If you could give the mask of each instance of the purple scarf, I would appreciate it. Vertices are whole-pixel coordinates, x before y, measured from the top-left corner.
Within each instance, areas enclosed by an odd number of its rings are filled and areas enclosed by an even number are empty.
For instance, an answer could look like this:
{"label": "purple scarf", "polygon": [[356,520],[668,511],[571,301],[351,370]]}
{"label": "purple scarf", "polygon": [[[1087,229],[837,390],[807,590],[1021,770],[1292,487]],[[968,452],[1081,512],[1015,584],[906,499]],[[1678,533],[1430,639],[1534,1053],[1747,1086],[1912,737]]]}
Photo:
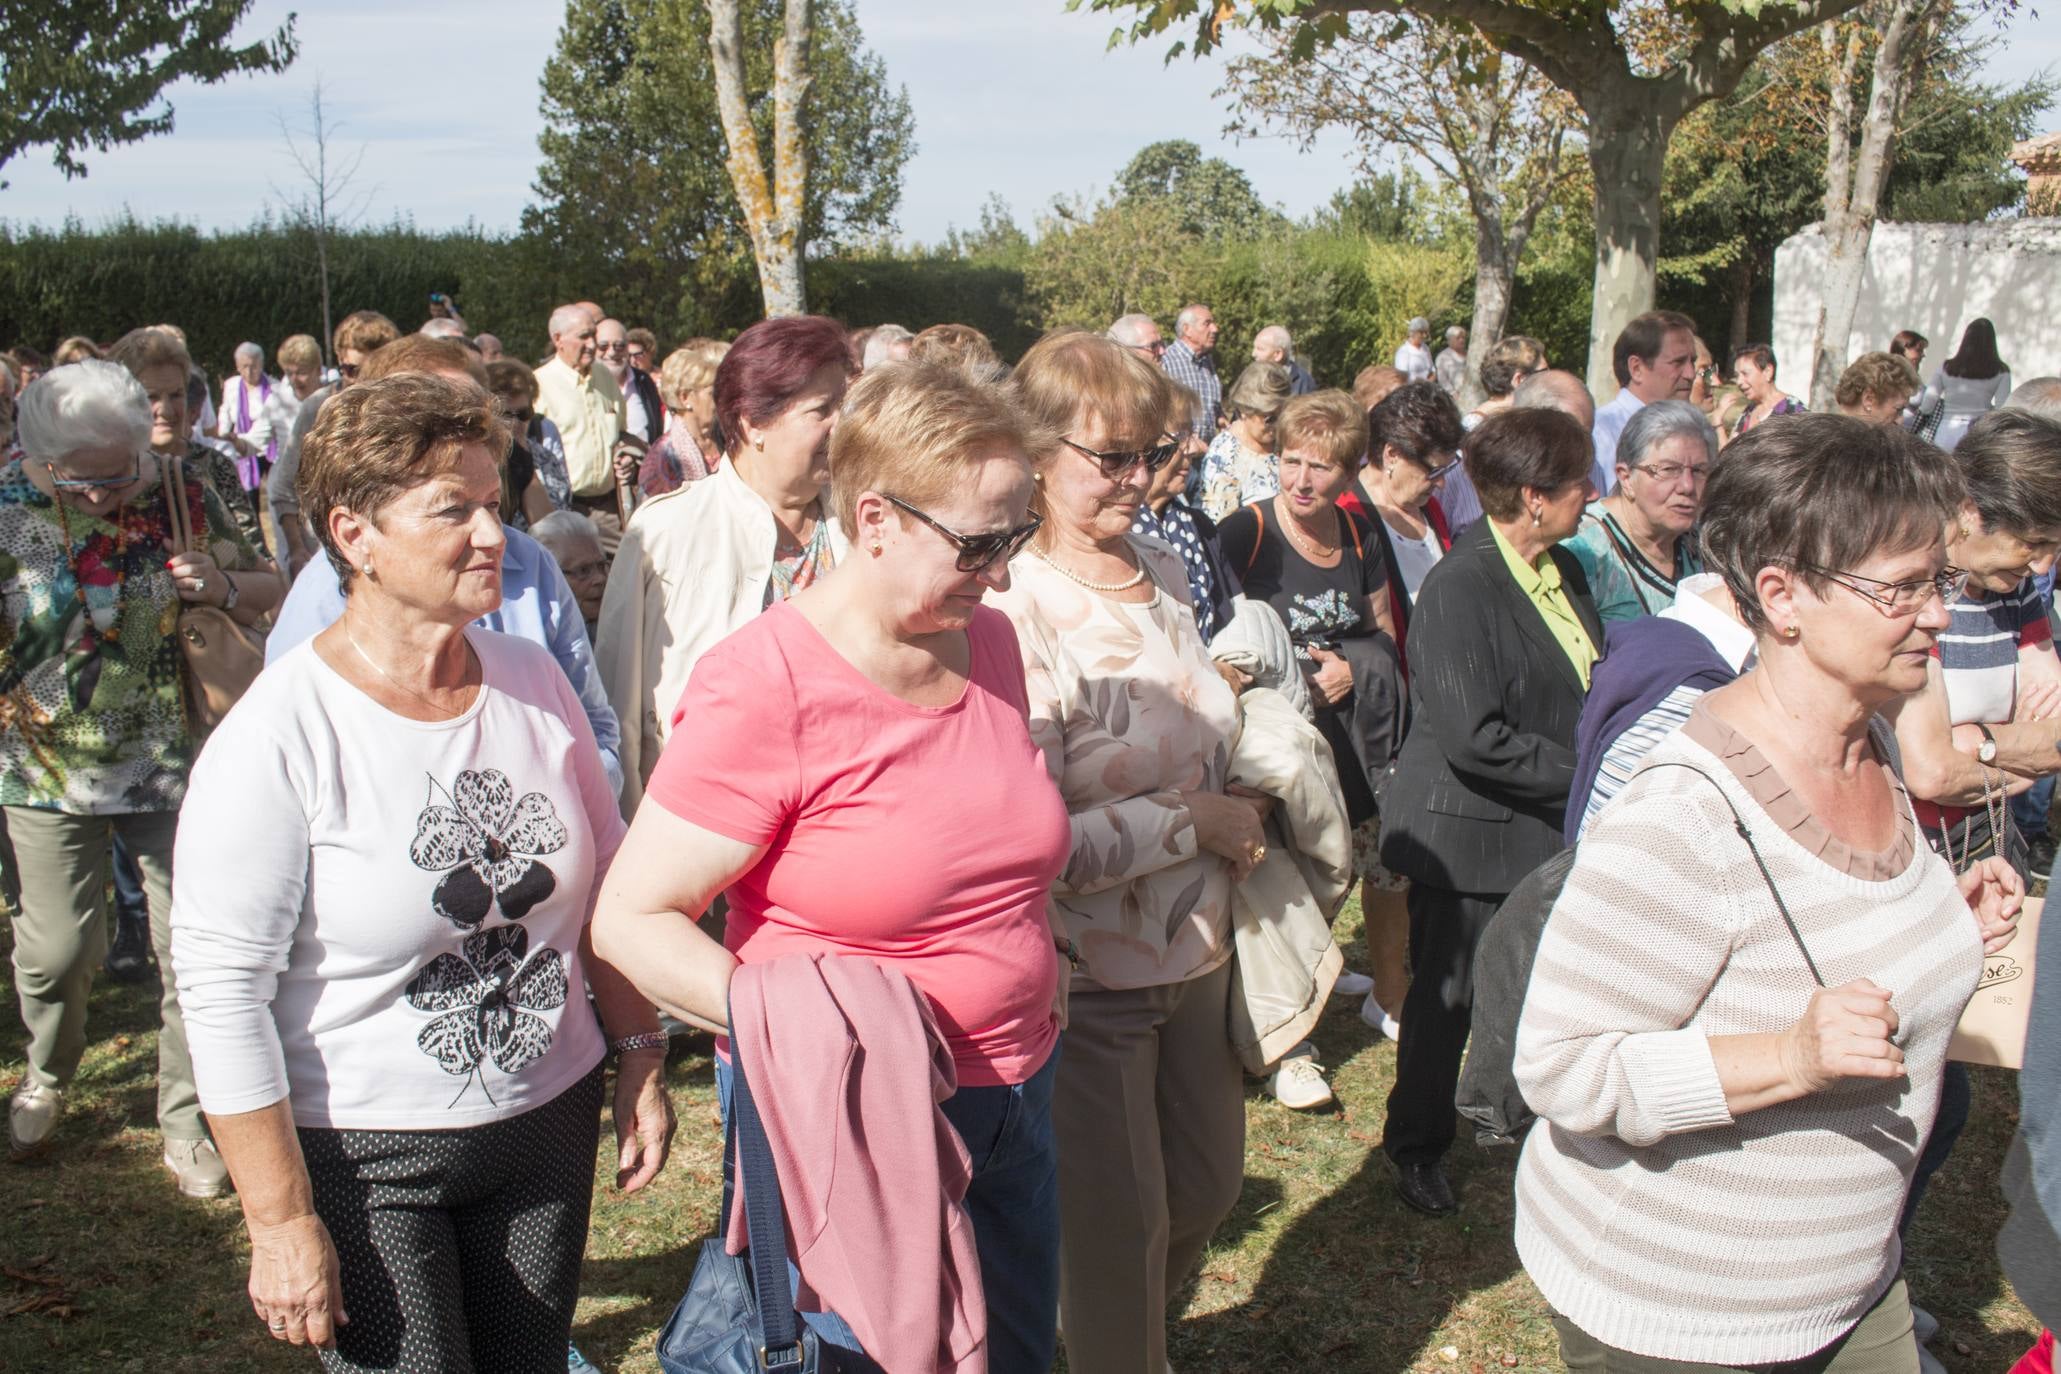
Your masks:
{"label": "purple scarf", "polygon": [[[255,490],[263,478],[264,470],[276,460],[277,438],[267,442],[263,457],[263,467],[257,454],[238,455],[237,462],[240,481],[246,491]],[[236,423],[238,435],[247,433],[253,423],[248,402],[250,386],[239,376],[238,399]],[[261,373],[260,388],[261,406],[268,403],[271,389],[269,376]]]}

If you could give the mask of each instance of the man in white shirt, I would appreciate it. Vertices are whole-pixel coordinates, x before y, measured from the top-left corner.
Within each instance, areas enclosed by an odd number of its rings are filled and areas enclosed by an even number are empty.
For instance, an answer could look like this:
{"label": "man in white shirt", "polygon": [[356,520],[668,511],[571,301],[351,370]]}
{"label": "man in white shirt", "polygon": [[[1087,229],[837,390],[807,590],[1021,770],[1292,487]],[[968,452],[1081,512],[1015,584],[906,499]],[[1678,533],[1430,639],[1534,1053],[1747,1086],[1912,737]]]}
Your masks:
{"label": "man in white shirt", "polygon": [[1407,328],[1407,342],[1396,350],[1394,366],[1403,373],[1409,382],[1425,381],[1433,377],[1435,368],[1434,361],[1427,345],[1431,327],[1427,318],[1417,317],[1409,321]]}
{"label": "man in white shirt", "polygon": [[560,306],[552,312],[548,326],[555,356],[536,369],[538,396],[534,408],[557,426],[564,444],[575,507],[593,519],[602,533],[604,548],[612,552],[621,535],[622,521],[616,495],[617,481],[634,482],[635,463],[618,444],[626,428],[626,407],[622,391],[607,368],[594,368],[597,329],[602,317],[584,302]]}
{"label": "man in white shirt", "polygon": [[1457,397],[1465,381],[1467,369],[1468,329],[1455,324],[1445,331],[1445,347],[1434,360],[1434,374],[1438,385],[1451,396]]}
{"label": "man in white shirt", "polygon": [[1592,475],[1600,497],[1614,489],[1618,440],[1630,416],[1646,405],[1663,399],[1689,400],[1696,369],[1695,324],[1686,314],[1661,310],[1638,315],[1623,328],[1613,348],[1613,371],[1621,389],[1615,397],[1598,409],[1592,433],[1595,466]]}
{"label": "man in white shirt", "polygon": [[623,396],[625,407],[625,432],[638,438],[648,445],[663,433],[666,414],[655,383],[648,374],[633,364],[628,329],[620,320],[603,319],[596,327],[596,359],[615,380]]}

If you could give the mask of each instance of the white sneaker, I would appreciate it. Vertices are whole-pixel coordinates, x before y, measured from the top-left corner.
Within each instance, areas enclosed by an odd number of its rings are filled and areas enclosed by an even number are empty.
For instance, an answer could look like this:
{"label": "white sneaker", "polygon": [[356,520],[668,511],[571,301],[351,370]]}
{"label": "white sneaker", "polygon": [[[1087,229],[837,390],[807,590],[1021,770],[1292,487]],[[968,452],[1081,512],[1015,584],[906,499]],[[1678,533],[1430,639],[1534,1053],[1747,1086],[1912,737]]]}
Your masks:
{"label": "white sneaker", "polygon": [[20,1161],[40,1153],[47,1145],[63,1109],[63,1090],[26,1080],[12,1098],[9,1105],[10,1160]]}
{"label": "white sneaker", "polygon": [[1315,1048],[1307,1041],[1293,1048],[1278,1064],[1269,1080],[1270,1090],[1281,1104],[1294,1110],[1308,1110],[1328,1104],[1334,1100],[1332,1092],[1315,1057]]}
{"label": "white sneaker", "polygon": [[178,1190],[184,1196],[196,1198],[216,1198],[228,1193],[230,1186],[229,1174],[214,1144],[205,1138],[197,1140],[166,1140],[162,1163],[174,1174]]}
{"label": "white sneaker", "polygon": [[1371,977],[1357,972],[1341,971],[1334,984],[1331,995],[1335,997],[1364,997],[1372,991],[1374,985]]}
{"label": "white sneaker", "polygon": [[1938,1334],[1941,1328],[1940,1322],[1933,1314],[1914,1303],[1911,1308],[1914,1319],[1914,1334],[1920,1346],[1929,1345]]}
{"label": "white sneaker", "polygon": [[1392,1041],[1399,1041],[1400,1025],[1396,1018],[1382,1007],[1370,990],[1362,1002],[1360,1016],[1363,1021]]}

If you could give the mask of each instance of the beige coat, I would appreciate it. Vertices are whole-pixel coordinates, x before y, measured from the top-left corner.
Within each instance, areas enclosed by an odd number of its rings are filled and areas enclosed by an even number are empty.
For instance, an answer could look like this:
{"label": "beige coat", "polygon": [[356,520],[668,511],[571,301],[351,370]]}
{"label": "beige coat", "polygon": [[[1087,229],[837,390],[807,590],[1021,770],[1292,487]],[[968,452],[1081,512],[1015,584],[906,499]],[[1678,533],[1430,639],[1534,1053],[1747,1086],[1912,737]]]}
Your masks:
{"label": "beige coat", "polygon": [[1249,1071],[1261,1073],[1308,1035],[1324,1007],[1344,961],[1331,935],[1331,924],[1352,889],[1353,874],[1350,827],[1331,749],[1320,733],[1278,691],[1253,687],[1240,696],[1243,724],[1230,762],[1229,780],[1264,792],[1277,800],[1265,827],[1266,856],[1233,895],[1232,916],[1235,959],[1228,1017],[1231,1042]]}
{"label": "beige coat", "polygon": [[[623,813],[633,815],[670,732],[672,715],[702,654],[763,611],[779,535],[771,507],[725,463],[711,476],[646,502],[634,512],[612,565],[597,625],[597,660],[604,688],[622,726]],[[844,532],[830,520],[829,536],[834,559],[841,563],[849,547]]]}

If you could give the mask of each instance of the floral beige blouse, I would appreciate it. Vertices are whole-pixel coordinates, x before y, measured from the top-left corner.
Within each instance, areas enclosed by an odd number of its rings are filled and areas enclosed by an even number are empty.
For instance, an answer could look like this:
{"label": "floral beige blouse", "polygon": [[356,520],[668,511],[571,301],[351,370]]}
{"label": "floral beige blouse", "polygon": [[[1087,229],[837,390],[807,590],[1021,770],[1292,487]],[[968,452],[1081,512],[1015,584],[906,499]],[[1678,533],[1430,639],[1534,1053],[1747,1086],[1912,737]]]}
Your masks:
{"label": "floral beige blouse", "polygon": [[1071,858],[1051,892],[1055,909],[1083,959],[1074,986],[1126,989],[1183,982],[1214,970],[1230,956],[1230,870],[1225,860],[1201,849],[1182,791],[1223,789],[1239,717],[1234,694],[1215,669],[1195,624],[1180,556],[1160,541],[1135,535],[1130,538],[1159,593],[1150,603],[1126,604],[1106,599],[1067,579],[1030,552],[1011,561],[1009,591],[988,596],[1014,623],[1024,652],[1031,735],[1066,801],[1072,828]]}

